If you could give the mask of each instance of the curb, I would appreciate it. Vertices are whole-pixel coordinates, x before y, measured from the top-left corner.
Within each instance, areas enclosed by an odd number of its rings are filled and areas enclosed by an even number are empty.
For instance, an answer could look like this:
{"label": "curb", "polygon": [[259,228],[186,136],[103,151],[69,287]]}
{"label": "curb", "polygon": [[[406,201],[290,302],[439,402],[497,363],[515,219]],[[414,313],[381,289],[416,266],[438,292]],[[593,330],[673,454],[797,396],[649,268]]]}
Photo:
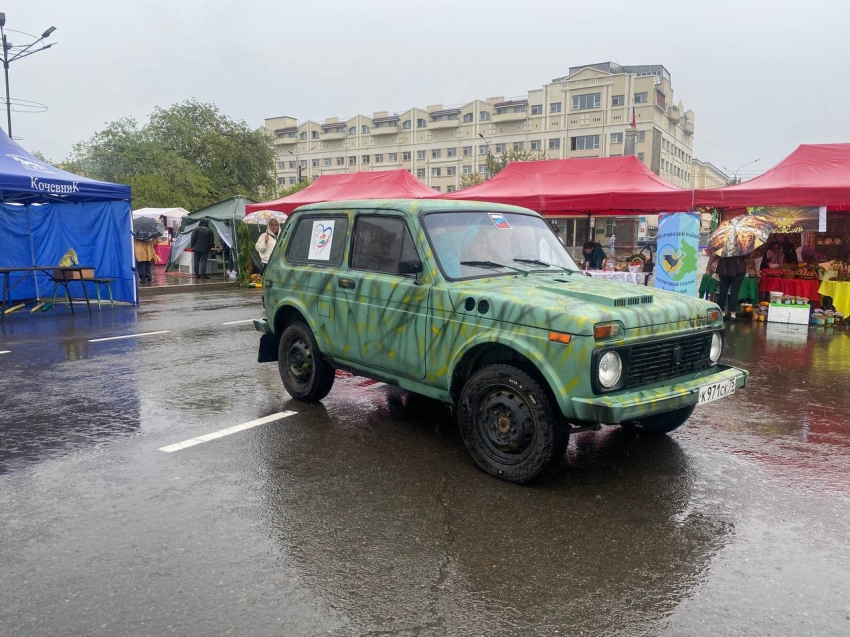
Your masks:
{"label": "curb", "polygon": [[139,287],[139,299],[151,296],[156,296],[170,294],[177,294],[191,292],[213,293],[234,291],[242,289],[237,282],[226,281],[219,283],[195,283],[183,285],[173,285],[150,287]]}

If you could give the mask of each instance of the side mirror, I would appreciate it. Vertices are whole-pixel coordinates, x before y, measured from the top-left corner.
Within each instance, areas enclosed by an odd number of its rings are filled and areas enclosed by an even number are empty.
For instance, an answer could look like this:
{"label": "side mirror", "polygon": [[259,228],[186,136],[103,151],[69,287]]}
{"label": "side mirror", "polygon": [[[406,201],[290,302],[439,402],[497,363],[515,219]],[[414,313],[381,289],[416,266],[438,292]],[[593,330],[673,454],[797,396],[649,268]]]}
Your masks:
{"label": "side mirror", "polygon": [[417,276],[421,274],[423,270],[422,262],[418,259],[414,259],[410,260],[403,260],[398,263],[398,273],[401,275],[412,275]]}

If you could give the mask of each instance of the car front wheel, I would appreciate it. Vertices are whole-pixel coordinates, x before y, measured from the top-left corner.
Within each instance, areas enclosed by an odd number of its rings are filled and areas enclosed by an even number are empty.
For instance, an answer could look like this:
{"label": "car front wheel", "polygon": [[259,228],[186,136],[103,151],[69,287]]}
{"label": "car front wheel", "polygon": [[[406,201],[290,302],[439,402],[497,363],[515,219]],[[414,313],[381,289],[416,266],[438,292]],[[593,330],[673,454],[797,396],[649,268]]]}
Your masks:
{"label": "car front wheel", "polygon": [[316,402],[322,400],[331,390],[334,380],[334,369],[323,358],[313,334],[309,327],[302,322],[298,321],[289,325],[284,331],[280,339],[278,360],[279,370],[284,387],[292,397],[305,402]]}
{"label": "car front wheel", "polygon": [[560,461],[566,451],[569,435],[569,426],[556,416],[549,398],[535,379],[518,368],[503,363],[484,367],[472,374],[463,388],[458,409],[459,426],[467,449],[480,468],[493,475],[511,481],[521,483],[531,480],[548,467]]}

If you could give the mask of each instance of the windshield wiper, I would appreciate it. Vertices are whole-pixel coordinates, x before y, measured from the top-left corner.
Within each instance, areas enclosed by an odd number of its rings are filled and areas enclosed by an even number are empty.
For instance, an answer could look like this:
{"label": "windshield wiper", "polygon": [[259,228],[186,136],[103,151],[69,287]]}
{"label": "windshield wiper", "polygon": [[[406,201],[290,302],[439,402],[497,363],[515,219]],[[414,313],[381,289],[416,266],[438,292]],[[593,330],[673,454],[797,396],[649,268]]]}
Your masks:
{"label": "windshield wiper", "polygon": [[548,263],[541,260],[520,258],[515,258],[514,261],[516,262],[525,263],[544,266],[548,268],[549,267],[554,267],[559,268],[564,271],[571,275],[575,273],[575,271],[569,268],[562,266]]}
{"label": "windshield wiper", "polygon": [[527,276],[529,272],[525,270],[508,265],[486,260],[471,260],[469,261],[460,261],[460,265],[464,265],[469,266],[485,268],[504,268],[518,272]]}

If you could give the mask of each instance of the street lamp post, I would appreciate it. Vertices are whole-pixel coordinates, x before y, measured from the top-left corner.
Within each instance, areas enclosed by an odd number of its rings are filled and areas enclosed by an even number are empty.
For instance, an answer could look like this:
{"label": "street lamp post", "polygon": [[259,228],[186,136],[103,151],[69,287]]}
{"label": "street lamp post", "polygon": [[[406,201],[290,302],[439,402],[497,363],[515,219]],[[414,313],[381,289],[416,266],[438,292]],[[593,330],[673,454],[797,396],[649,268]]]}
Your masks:
{"label": "street lamp post", "polygon": [[51,35],[56,29],[53,25],[42,33],[41,37],[36,39],[28,45],[15,47],[7,39],[5,32],[3,28],[6,22],[5,13],[0,13],[0,40],[2,43],[2,59],[4,68],[8,135],[12,138],[11,105],[9,78],[9,67],[10,63],[31,55],[45,50],[57,43],[53,43],[46,45],[42,44],[40,48],[32,48]]}
{"label": "street lamp post", "polygon": [[478,133],[480,138],[485,141],[487,150],[487,164],[486,164],[488,171],[488,180],[489,178],[490,161],[491,153],[491,140],[488,140],[482,133]]}
{"label": "street lamp post", "polygon": [[[742,165],[737,169],[735,170],[733,174],[732,185],[739,183],[738,180],[738,175],[739,171],[745,167],[753,164],[759,161],[761,159],[759,158],[755,159]],[[727,167],[723,166],[724,169],[730,172],[733,172],[729,169]]]}
{"label": "street lamp post", "polygon": [[302,179],[302,169],[300,160],[298,152],[288,151],[291,156],[292,154],[295,159],[296,165],[296,171],[297,179],[296,183],[301,183]]}

